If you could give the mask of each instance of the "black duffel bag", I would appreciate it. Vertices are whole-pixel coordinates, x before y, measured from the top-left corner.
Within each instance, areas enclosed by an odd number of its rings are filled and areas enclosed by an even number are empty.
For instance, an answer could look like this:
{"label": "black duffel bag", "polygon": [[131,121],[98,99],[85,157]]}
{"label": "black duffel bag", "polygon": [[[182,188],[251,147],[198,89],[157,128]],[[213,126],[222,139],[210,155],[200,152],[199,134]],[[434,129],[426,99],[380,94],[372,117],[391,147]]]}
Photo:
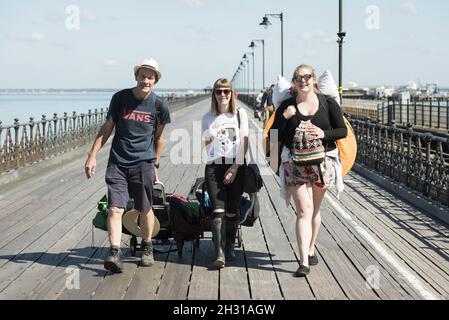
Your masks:
{"label": "black duffel bag", "polygon": [[249,194],[250,193],[255,193],[259,191],[262,187],[263,185],[263,181],[258,166],[254,163],[244,164],[244,172],[243,191]]}

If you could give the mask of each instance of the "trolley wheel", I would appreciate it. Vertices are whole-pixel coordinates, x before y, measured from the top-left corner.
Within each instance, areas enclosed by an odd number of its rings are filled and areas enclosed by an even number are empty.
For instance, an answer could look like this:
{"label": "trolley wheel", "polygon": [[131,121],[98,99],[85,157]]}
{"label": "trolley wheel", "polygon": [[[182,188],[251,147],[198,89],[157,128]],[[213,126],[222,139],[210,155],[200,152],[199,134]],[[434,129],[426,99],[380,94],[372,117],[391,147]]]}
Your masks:
{"label": "trolley wheel", "polygon": [[242,245],[242,231],[240,226],[237,231],[237,245],[240,249]]}
{"label": "trolley wheel", "polygon": [[181,258],[183,253],[183,251],[184,241],[180,240],[182,241],[177,241],[178,257]]}
{"label": "trolley wheel", "polygon": [[131,237],[130,242],[130,252],[131,256],[135,257],[136,256],[137,246],[137,241],[136,237],[132,236],[134,237]]}

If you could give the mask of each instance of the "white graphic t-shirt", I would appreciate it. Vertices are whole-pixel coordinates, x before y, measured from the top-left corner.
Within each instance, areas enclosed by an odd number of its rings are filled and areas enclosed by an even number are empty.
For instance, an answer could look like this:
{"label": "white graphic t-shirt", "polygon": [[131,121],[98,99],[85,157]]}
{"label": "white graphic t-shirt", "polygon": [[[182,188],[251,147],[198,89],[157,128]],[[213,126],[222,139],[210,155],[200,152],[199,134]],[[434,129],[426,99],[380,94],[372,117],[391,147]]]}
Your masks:
{"label": "white graphic t-shirt", "polygon": [[203,141],[207,141],[211,140],[207,155],[207,161],[209,162],[221,157],[230,158],[236,158],[240,145],[240,140],[241,136],[247,136],[249,131],[248,126],[248,119],[246,111],[244,109],[240,109],[240,130],[239,128],[237,114],[229,113],[222,113],[218,115],[209,112],[204,115],[202,119],[202,123]]}

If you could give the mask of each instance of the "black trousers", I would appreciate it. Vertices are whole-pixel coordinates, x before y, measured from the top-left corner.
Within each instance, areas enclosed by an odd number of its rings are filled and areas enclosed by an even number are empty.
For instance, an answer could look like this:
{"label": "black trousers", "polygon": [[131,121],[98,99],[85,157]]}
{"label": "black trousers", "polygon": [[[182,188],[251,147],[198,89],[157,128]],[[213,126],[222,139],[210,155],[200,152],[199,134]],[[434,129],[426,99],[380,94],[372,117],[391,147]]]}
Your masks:
{"label": "black trousers", "polygon": [[235,177],[234,181],[230,184],[225,185],[223,182],[226,172],[232,165],[232,159],[223,159],[221,163],[217,163],[217,161],[211,164],[207,164],[205,168],[205,176],[206,188],[210,198],[214,210],[218,209],[222,209],[227,213],[233,213],[237,214],[236,219],[239,215],[238,209],[240,204],[241,195],[243,194],[243,166],[240,166]]}

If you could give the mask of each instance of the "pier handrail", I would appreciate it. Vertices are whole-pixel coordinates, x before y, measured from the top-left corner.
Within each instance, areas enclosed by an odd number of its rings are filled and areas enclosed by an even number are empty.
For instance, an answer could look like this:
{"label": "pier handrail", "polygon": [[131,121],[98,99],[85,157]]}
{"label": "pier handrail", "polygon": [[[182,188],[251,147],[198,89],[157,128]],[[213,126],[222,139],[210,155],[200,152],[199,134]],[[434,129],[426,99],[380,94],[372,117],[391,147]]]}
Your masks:
{"label": "pier handrail", "polygon": [[[63,117],[58,117],[58,113],[54,113],[52,119],[42,114],[42,119],[37,121],[31,116],[28,123],[21,123],[16,117],[13,125],[3,126],[0,120],[0,173],[10,171],[57,155],[85,145],[93,141],[106,118],[108,109],[100,109],[88,110],[87,114],[83,113],[77,114],[74,110],[71,116],[66,111]],[[170,97],[166,98],[171,113],[205,99],[210,95],[195,95],[197,96],[177,97],[176,98]]]}

